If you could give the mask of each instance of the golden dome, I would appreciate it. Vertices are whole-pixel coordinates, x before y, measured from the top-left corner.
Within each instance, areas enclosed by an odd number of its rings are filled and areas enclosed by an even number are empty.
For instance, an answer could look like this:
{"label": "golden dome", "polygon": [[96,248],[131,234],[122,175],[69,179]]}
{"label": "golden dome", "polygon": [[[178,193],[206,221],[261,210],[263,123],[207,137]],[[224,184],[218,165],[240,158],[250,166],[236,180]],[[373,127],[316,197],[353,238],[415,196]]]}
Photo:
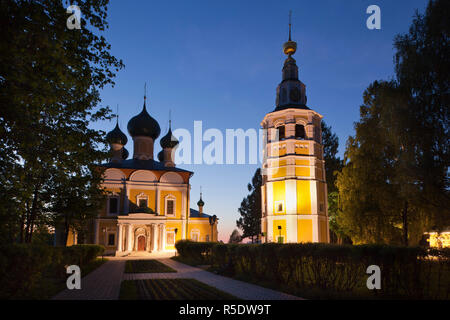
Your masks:
{"label": "golden dome", "polygon": [[283,50],[286,55],[291,55],[295,53],[297,48],[297,43],[294,41],[288,40],[290,41],[285,42],[283,46]]}

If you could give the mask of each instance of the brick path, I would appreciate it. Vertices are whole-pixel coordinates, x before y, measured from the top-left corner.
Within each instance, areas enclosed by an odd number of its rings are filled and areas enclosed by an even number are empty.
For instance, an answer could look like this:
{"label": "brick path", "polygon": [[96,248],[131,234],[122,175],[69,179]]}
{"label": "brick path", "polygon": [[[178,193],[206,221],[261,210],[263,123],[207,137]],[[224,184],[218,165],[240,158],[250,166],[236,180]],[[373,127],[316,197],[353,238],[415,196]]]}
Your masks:
{"label": "brick path", "polygon": [[248,300],[301,300],[301,298],[273,290],[265,288],[245,282],[236,280],[211,273],[198,268],[186,265],[170,259],[157,259],[160,261],[178,271],[175,273],[146,273],[124,274],[123,280],[154,279],[175,278],[193,278],[241,299]]}
{"label": "brick path", "polygon": [[54,297],[51,299],[58,300],[116,300],[119,298],[120,286],[125,265],[125,260],[110,260],[105,263],[81,279],[81,290],[73,289],[74,290],[65,289]]}
{"label": "brick path", "polygon": [[[138,259],[138,257],[126,257],[122,258],[110,258],[110,260],[89,274],[81,280],[81,290],[70,290],[66,289],[58,294],[52,299],[61,300],[118,300],[121,280],[157,279],[172,278],[193,278],[230,294],[238,298],[246,300],[301,300],[301,298],[241,281],[236,280],[211,273],[198,268],[183,264],[168,258],[157,258],[157,260],[177,270],[177,273],[146,273],[124,274],[125,260]],[[142,257],[140,259],[146,259]]]}

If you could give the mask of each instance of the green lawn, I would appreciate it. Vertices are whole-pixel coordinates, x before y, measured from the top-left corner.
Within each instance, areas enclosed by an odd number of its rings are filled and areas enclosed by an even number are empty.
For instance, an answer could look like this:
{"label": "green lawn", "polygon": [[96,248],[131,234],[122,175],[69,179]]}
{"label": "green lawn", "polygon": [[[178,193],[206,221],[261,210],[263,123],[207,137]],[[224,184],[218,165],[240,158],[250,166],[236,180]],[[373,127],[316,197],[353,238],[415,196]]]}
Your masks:
{"label": "green lawn", "polygon": [[123,300],[236,300],[237,298],[231,295],[194,279],[149,279],[145,280],[126,280],[121,283],[120,294],[120,299]]}
{"label": "green lawn", "polygon": [[[45,273],[42,279],[40,284],[36,287],[36,293],[29,298],[34,299],[49,299],[57,294],[63,290],[67,287],[66,283],[68,275],[65,272],[62,277],[58,277],[51,273]],[[81,270],[81,277],[84,277],[108,261],[106,258],[98,258],[85,265]]]}
{"label": "green lawn", "polygon": [[126,262],[125,269],[125,273],[164,273],[177,272],[177,271],[162,263],[156,260],[129,260],[127,261]]}

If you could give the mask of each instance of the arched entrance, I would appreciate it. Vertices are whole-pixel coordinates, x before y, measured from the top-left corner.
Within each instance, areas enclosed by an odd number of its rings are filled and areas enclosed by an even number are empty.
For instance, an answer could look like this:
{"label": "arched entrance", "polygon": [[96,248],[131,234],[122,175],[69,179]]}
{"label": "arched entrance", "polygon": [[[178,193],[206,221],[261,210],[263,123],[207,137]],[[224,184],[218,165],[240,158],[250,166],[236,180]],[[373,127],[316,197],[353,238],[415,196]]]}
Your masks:
{"label": "arched entrance", "polygon": [[145,251],[146,244],[146,240],[144,235],[140,235],[138,238],[137,249],[139,251]]}

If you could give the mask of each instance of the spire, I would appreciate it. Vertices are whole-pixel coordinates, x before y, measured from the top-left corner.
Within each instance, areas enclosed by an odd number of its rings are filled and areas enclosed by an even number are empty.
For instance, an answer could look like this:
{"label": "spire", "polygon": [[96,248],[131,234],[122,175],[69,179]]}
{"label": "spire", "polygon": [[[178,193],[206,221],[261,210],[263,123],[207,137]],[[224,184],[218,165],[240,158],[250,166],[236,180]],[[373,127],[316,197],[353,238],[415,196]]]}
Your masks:
{"label": "spire", "polygon": [[199,213],[202,214],[203,212],[204,201],[202,199],[202,190],[200,185],[200,198],[198,202],[197,203],[197,204],[199,208]]}
{"label": "spire", "polygon": [[289,36],[288,41],[284,43],[283,48],[284,53],[289,57],[296,52],[297,47],[297,43],[296,42],[291,40],[291,18],[292,12],[290,9],[289,16]]}
{"label": "spire", "polygon": [[306,104],[306,96],[305,85],[299,80],[298,73],[298,67],[295,59],[291,56],[297,51],[297,43],[292,40],[292,11],[289,11],[289,28],[288,41],[283,44],[283,51],[287,56],[282,69],[282,82],[277,86],[276,105],[276,111],[288,108],[300,108],[307,109]]}
{"label": "spire", "polygon": [[116,120],[116,126],[118,126],[119,122],[118,123],[119,117],[119,104],[117,104],[116,111],[117,109]]}
{"label": "spire", "polygon": [[143,109],[146,110],[146,100],[147,92],[146,83],[145,81],[144,88],[144,104]]}
{"label": "spire", "polygon": [[171,131],[171,109],[169,109],[169,131]]}
{"label": "spire", "polygon": [[291,20],[292,10],[290,10],[289,13],[289,40],[287,41],[291,41]]}

